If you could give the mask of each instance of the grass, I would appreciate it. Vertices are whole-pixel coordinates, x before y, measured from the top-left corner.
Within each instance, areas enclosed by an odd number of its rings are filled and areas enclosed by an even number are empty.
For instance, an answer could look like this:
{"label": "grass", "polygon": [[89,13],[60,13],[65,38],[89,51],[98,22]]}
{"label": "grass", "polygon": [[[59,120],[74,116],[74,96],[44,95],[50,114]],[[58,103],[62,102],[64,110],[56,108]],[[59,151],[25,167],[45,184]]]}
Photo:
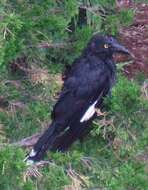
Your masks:
{"label": "grass", "polygon": [[[143,75],[138,75],[135,81],[129,81],[123,76],[118,76],[118,82],[112,93],[112,97],[106,99],[106,115],[96,119],[93,124],[93,129],[83,143],[78,141],[74,143],[67,153],[49,152],[45,159],[50,161],[45,167],[33,168],[38,176],[28,174],[30,170],[23,161],[29,149],[16,146],[13,143],[18,141],[33,134],[44,130],[51,123],[50,114],[58,96],[61,86],[60,74],[64,68],[62,66],[73,62],[74,58],[78,56],[92,34],[99,31],[110,33],[114,35],[118,32],[117,28],[122,25],[126,26],[132,23],[134,12],[130,10],[124,10],[119,13],[109,13],[104,21],[94,13],[88,12],[87,16],[89,20],[90,25],[80,28],[76,25],[76,30],[73,35],[66,32],[69,22],[78,11],[76,6],[77,2],[67,1],[67,8],[58,2],[53,5],[53,3],[28,3],[16,3],[4,1],[0,10],[3,16],[1,18],[1,36],[2,47],[0,53],[1,62],[0,63],[0,127],[0,190],[78,190],[82,189],[87,190],[146,190],[148,186],[148,170],[147,165],[148,161],[147,157],[148,153],[148,106],[146,89],[147,83]],[[70,40],[75,42],[63,49],[29,48],[28,47],[36,46],[45,41],[51,43],[56,41],[60,43]],[[16,63],[23,63],[22,68],[27,63],[28,66],[35,67],[32,72],[25,70],[11,74],[7,69],[9,61],[14,62],[14,58]],[[96,6],[99,3],[113,7],[115,1],[102,0],[104,1],[92,1],[92,6]],[[48,16],[49,10],[59,8],[59,4],[63,10],[63,13],[57,12]],[[117,68],[121,71],[125,63],[124,63]],[[147,0],[143,1],[138,0],[134,2],[147,2]],[[36,16],[33,14],[38,15],[38,22],[36,22]],[[142,85],[145,80],[145,86]],[[28,58],[26,62],[24,58]]]}
{"label": "grass", "polygon": [[[21,148],[12,146],[11,142],[15,142],[23,138],[45,129],[50,122],[50,114],[53,106],[56,101],[57,95],[61,85],[59,74],[62,68],[55,71],[54,68],[46,69],[46,76],[39,77],[39,80],[33,80],[32,76],[28,75],[23,79],[18,77],[14,78],[9,73],[5,72],[0,76],[1,80],[0,85],[0,96],[9,103],[6,105],[0,104],[0,144],[1,148],[0,153],[0,189],[7,190],[14,190],[18,189],[23,190],[39,190],[43,189],[50,190],[68,190],[70,189],[75,190],[84,189],[89,190],[93,189],[112,190],[146,190],[148,186],[147,174],[148,170],[146,165],[148,160],[144,159],[147,154],[148,140],[148,121],[147,117],[148,109],[148,105],[146,99],[142,94],[141,87],[142,82],[140,80],[140,85],[135,81],[129,81],[123,76],[118,76],[118,82],[112,93],[112,98],[106,100],[108,109],[106,116],[95,120],[93,130],[83,143],[77,142],[73,145],[67,153],[57,153],[48,152],[46,159],[53,161],[48,166],[39,168],[41,176],[37,178],[26,175],[27,168],[23,161],[25,155],[28,150]],[[7,146],[2,146],[5,142]]]}

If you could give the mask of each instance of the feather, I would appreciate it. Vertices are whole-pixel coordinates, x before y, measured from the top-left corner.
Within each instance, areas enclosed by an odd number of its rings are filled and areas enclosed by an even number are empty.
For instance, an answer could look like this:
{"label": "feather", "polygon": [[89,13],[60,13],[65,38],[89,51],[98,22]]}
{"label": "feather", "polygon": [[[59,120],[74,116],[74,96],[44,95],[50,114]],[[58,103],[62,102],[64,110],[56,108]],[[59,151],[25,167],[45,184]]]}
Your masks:
{"label": "feather", "polygon": [[80,121],[82,124],[82,122],[87,121],[94,115],[95,111],[95,106],[97,103],[97,99],[87,110],[84,114]]}
{"label": "feather", "polygon": [[[114,61],[112,56],[114,52],[113,51],[128,53],[128,51],[115,40],[111,37],[103,36],[99,35],[95,35],[89,42],[86,48],[78,59],[77,58],[68,70],[67,69],[66,75],[61,93],[59,98],[53,109],[52,116],[52,123],[40,138],[27,158],[28,162],[33,163],[29,161],[38,161],[42,159],[48,149],[57,151],[66,151],[74,141],[81,138],[87,134],[91,130],[90,126],[95,116],[96,108],[102,108],[103,104],[104,97],[108,95],[111,89],[115,82],[115,75],[116,69]],[[107,48],[103,48],[105,44],[111,44]],[[114,48],[110,49],[112,44]]]}

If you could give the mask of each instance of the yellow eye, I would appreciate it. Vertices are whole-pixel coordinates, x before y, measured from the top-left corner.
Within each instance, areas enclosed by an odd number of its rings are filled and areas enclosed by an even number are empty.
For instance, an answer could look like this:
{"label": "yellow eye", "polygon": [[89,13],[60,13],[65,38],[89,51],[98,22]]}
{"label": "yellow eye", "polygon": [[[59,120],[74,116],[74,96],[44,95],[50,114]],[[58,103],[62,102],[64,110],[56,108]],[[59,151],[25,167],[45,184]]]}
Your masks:
{"label": "yellow eye", "polygon": [[108,44],[104,44],[104,48],[107,48],[105,49],[109,48],[109,45]]}

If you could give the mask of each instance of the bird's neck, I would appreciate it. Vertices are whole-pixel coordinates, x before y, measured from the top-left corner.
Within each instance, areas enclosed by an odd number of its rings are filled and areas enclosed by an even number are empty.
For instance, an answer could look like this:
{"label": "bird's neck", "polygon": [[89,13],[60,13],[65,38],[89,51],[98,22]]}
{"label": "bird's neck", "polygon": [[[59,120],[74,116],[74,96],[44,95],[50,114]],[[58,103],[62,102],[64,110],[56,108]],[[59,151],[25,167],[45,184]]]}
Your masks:
{"label": "bird's neck", "polygon": [[82,55],[87,57],[89,55],[90,56],[94,56],[103,61],[106,61],[108,59],[113,60],[113,54],[110,52],[106,52],[99,50],[101,51],[96,51],[96,52],[91,50],[90,47],[86,47],[88,48],[84,49],[83,53],[84,54]]}
{"label": "bird's neck", "polygon": [[97,57],[103,61],[106,62],[109,60],[113,60],[113,55],[109,53],[108,54],[104,53],[100,53],[95,55],[97,56]]}
{"label": "bird's neck", "polygon": [[91,54],[87,55],[87,59],[89,59],[91,63],[91,66],[95,68],[95,66],[107,67],[113,75],[114,73],[115,75],[116,70],[116,66],[112,56],[107,56],[101,55],[103,56],[89,55]]}
{"label": "bird's neck", "polygon": [[105,61],[105,65],[109,68],[112,73],[115,73],[116,71],[116,65],[113,59],[114,58],[110,59],[106,59]]}
{"label": "bird's neck", "polygon": [[111,75],[110,79],[110,83],[111,87],[115,84],[116,80],[116,65],[113,59],[112,57],[112,59],[108,59],[105,61],[105,65],[108,69],[110,72],[110,77]]}

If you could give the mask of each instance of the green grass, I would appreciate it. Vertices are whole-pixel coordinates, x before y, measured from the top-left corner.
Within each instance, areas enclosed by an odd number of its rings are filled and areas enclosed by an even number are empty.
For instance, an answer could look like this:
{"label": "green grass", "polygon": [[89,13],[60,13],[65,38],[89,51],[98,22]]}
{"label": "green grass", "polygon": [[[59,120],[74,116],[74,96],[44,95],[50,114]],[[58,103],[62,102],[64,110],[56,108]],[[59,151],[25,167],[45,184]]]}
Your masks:
{"label": "green grass", "polygon": [[[52,163],[45,167],[38,169],[42,176],[38,178],[32,177],[25,178],[26,168],[23,161],[27,150],[10,145],[10,144],[44,129],[50,122],[50,114],[55,101],[55,95],[59,91],[60,86],[57,81],[51,79],[46,83],[35,83],[28,79],[24,80],[19,80],[19,86],[13,84],[15,83],[10,83],[6,85],[5,81],[9,80],[13,81],[13,77],[8,72],[1,75],[0,91],[1,95],[9,102],[9,106],[1,108],[0,113],[0,122],[3,133],[0,132],[0,147],[4,143],[9,143],[0,150],[0,189],[9,190],[14,190],[18,189],[23,190],[39,190],[43,189],[56,190],[60,190],[72,185],[73,189],[79,188],[88,190],[98,188],[110,190],[146,190],[148,185],[146,163],[142,159],[138,159],[140,154],[142,158],[146,152],[148,144],[148,121],[147,117],[148,109],[148,105],[145,99],[141,94],[141,86],[137,83],[129,80],[122,76],[118,76],[118,82],[112,93],[112,98],[107,100],[108,113],[106,117],[102,119],[96,119],[94,123],[94,128],[90,135],[81,144],[78,140],[67,153],[53,153],[49,152],[45,159],[53,161]],[[13,102],[20,102],[21,107],[13,106]],[[109,123],[107,124],[103,123],[103,119]],[[72,169],[73,175],[68,174]],[[52,72],[50,67],[50,73],[54,73],[54,67]],[[140,80],[140,85],[143,83]],[[49,74],[49,78],[52,76]]]}
{"label": "green grass", "polygon": [[[147,175],[148,171],[146,158],[148,148],[148,104],[141,91],[142,84],[145,79],[143,74],[137,76],[136,81],[129,81],[123,76],[118,76],[118,82],[112,93],[112,97],[106,99],[107,116],[101,118],[97,118],[93,124],[93,129],[83,143],[78,141],[74,143],[67,153],[49,152],[45,159],[52,162],[39,170],[41,177],[27,176],[28,169],[23,160],[29,150],[24,148],[16,147],[13,143],[43,130],[51,123],[50,115],[61,87],[59,76],[63,69],[64,65],[71,64],[75,58],[79,56],[82,50],[93,33],[100,32],[116,35],[121,25],[126,26],[132,23],[135,11],[123,9],[120,13],[112,11],[106,16],[105,20],[95,13],[88,11],[87,14],[88,24],[82,28],[76,25],[76,30],[70,35],[67,29],[72,18],[77,17],[79,1],[67,1],[63,2],[46,0],[48,1],[37,3],[33,1],[4,1],[0,3],[1,21],[0,25],[1,29],[0,37],[1,41],[0,58],[0,190],[78,190],[82,189],[87,190],[92,190],[96,189],[105,190],[146,190],[148,186],[148,182]],[[26,62],[29,66],[34,67],[35,75],[30,73],[22,74],[25,72],[15,73],[10,73],[8,69],[12,62],[25,63],[23,58],[27,58]],[[35,48],[46,41],[50,44],[68,42],[72,42],[64,48]],[[115,0],[104,0],[102,1],[94,0],[90,3],[95,7],[102,5],[113,8],[115,5]],[[47,71],[42,75],[36,71],[41,68]],[[125,62],[117,69],[121,71]],[[138,0],[135,2],[147,2],[147,0],[143,1]],[[58,13],[59,8],[64,11]],[[51,9],[51,15],[48,14]],[[85,0],[85,4],[89,3]]]}

